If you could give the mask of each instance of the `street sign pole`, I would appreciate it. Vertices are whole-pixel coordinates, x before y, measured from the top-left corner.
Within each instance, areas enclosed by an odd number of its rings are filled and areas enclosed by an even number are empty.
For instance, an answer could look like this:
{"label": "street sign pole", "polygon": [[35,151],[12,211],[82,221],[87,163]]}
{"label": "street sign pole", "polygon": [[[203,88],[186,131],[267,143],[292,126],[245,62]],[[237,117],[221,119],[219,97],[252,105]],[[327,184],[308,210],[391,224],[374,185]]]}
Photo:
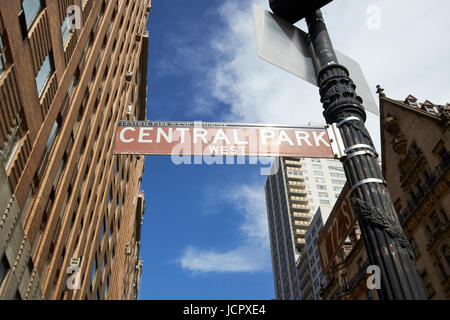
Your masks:
{"label": "street sign pole", "polygon": [[357,216],[368,257],[371,264],[379,266],[381,271],[381,287],[378,291],[380,298],[389,300],[404,299],[426,299],[415,261],[414,253],[403,231],[396,213],[380,168],[377,161],[378,156],[371,138],[365,126],[366,114],[361,99],[355,92],[356,87],[349,75],[348,71],[343,65],[339,64],[320,10],[318,10],[306,17],[312,45],[319,65],[318,82],[324,110],[323,114],[328,125],[334,127],[344,143],[344,149],[340,153],[350,190],[350,198],[353,209]]}

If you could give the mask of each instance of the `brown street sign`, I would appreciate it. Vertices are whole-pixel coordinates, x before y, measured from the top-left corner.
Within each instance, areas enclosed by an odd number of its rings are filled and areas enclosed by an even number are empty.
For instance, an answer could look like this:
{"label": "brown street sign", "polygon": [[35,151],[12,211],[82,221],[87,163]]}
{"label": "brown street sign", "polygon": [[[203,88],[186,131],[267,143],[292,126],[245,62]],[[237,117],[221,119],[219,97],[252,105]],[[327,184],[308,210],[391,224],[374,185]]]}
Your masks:
{"label": "brown street sign", "polygon": [[334,158],[327,133],[324,127],[291,127],[275,125],[242,124],[228,123],[188,122],[144,121],[121,121],[117,130],[114,147],[114,154],[172,155],[231,156],[295,156],[315,158]]}
{"label": "brown street sign", "polygon": [[323,269],[323,273],[325,273],[331,265],[336,255],[343,245],[352,228],[356,223],[357,219],[354,213],[350,203],[348,191],[349,191],[347,183],[343,189],[319,237],[318,243],[321,262]]}

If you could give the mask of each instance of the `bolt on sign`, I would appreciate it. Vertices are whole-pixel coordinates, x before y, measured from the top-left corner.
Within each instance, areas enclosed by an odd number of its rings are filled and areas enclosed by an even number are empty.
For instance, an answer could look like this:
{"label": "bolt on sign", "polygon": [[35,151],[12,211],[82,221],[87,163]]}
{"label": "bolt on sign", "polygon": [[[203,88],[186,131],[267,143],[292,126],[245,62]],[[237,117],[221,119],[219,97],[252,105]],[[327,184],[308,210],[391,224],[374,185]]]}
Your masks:
{"label": "bolt on sign", "polygon": [[333,158],[330,140],[324,127],[290,127],[275,125],[242,124],[226,123],[186,122],[140,121],[120,121],[117,132],[114,147],[114,154],[172,155],[232,156],[291,156]]}
{"label": "bolt on sign", "polygon": [[325,225],[323,228],[318,240],[319,251],[323,272],[325,273],[331,265],[338,251],[343,247],[345,240],[356,223],[357,219],[352,209],[349,197],[349,191],[348,184],[346,184],[343,189],[329,216]]}

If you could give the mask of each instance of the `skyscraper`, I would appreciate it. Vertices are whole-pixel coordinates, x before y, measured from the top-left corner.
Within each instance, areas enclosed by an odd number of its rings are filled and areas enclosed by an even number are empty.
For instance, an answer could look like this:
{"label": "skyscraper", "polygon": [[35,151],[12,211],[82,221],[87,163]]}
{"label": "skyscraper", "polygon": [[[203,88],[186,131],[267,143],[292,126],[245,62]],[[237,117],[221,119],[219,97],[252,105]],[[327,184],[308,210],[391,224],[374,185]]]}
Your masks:
{"label": "skyscraper", "polygon": [[306,233],[306,245],[303,251],[307,254],[307,259],[306,259],[310,269],[311,287],[311,293],[315,300],[321,300],[322,298],[320,294],[321,288],[325,286],[326,284],[324,273],[322,272],[322,268],[320,259],[318,241],[319,235],[333,208],[332,206],[321,205],[317,210]]}
{"label": "skyscraper", "polygon": [[337,160],[331,159],[309,159],[294,157],[280,157],[274,163],[271,169],[272,174],[268,178],[265,185],[266,200],[273,269],[275,291],[277,299],[296,300],[301,298],[302,286],[312,283],[305,276],[305,272],[310,272],[309,265],[302,261],[307,258],[306,252],[302,252],[306,243],[305,235],[315,210],[321,205],[333,205],[346,180],[341,163]]}
{"label": "skyscraper", "polygon": [[2,218],[0,225],[0,299],[136,299],[142,263],[139,259],[140,226],[144,208],[144,194],[139,192],[145,157],[112,155],[113,138],[119,119],[144,120],[146,116],[146,91],[148,35],[146,25],[151,5],[151,0],[101,0],[97,1],[75,0],[13,0],[0,2],[0,164],[1,177],[0,214]]}

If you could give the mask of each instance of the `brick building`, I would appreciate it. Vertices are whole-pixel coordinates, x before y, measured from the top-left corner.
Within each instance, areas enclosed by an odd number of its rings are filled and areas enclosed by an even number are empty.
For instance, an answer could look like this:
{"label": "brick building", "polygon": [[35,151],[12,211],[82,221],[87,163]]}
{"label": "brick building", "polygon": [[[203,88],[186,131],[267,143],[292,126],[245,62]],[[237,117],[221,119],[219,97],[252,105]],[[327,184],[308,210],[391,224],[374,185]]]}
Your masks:
{"label": "brick building", "polygon": [[380,118],[383,161],[382,160],[383,173],[401,224],[413,248],[420,275],[422,279],[425,291],[429,299],[450,299],[450,174],[450,104],[442,105],[437,105],[427,101],[421,103],[414,97],[410,95],[403,102],[387,98],[380,87]]}
{"label": "brick building", "polygon": [[[144,167],[144,156],[116,156],[112,154],[113,138],[119,120],[145,120],[146,114],[148,36],[146,25],[151,6],[151,0],[7,0],[0,3],[0,192],[0,299],[136,299],[142,265],[139,256],[140,227],[144,208],[144,194],[139,191]],[[68,280],[72,271],[79,269],[80,289],[71,289]]]}

